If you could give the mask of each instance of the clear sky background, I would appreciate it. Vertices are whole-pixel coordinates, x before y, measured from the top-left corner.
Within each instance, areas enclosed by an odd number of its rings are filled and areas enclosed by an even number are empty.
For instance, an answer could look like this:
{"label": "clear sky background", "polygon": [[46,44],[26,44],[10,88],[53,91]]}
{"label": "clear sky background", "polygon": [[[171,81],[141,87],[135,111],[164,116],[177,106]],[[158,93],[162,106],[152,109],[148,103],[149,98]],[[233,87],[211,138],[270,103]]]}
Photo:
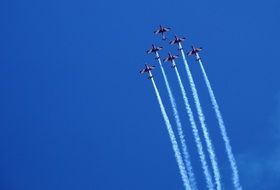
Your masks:
{"label": "clear sky background", "polygon": [[[0,190],[7,190],[125,190],[184,189],[182,184],[171,146],[151,83],[146,76],[140,76],[139,71],[145,62],[157,65],[156,59],[144,52],[154,43],[163,46],[162,58],[170,51],[178,55],[177,49],[162,41],[152,33],[160,23],[172,28],[169,39],[175,34],[188,37],[183,45],[186,50],[193,43],[204,48],[201,55],[222,111],[238,166],[243,189],[274,190],[280,189],[280,74],[279,34],[280,2],[276,0],[196,1],[158,1],[130,1],[126,0],[114,1],[95,0],[91,1],[58,0],[40,1],[31,0],[23,1],[12,0],[0,2],[0,173]],[[231,172],[210,100],[198,65],[193,59],[189,59],[190,64],[205,113],[209,132],[214,144],[222,177],[224,189],[232,189],[230,178]],[[206,189],[204,180],[187,117],[174,73],[169,65],[165,65],[166,71],[176,98],[185,132],[199,189]],[[172,114],[160,70],[157,68],[153,73],[169,115]],[[180,72],[187,88],[188,83],[181,58],[177,63]]]}

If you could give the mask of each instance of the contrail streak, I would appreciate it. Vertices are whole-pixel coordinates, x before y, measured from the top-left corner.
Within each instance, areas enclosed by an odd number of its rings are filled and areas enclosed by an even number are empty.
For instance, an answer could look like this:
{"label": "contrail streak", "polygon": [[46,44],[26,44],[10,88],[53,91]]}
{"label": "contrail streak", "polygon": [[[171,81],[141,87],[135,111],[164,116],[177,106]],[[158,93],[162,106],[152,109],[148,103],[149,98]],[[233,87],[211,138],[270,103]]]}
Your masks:
{"label": "contrail streak", "polygon": [[186,190],[191,190],[191,188],[189,180],[187,174],[182,157],[179,149],[178,144],[175,137],[174,132],[172,128],[164,106],[160,95],[156,85],[153,78],[151,78],[152,83],[157,97],[158,102],[160,106],[161,111],[167,128],[172,145],[175,156],[180,172],[184,185]]}
{"label": "contrail streak", "polygon": [[156,52],[156,56],[158,60],[162,73],[165,83],[168,93],[169,97],[172,107],[173,113],[176,123],[180,141],[182,149],[182,154],[183,152],[184,159],[186,166],[190,183],[191,183],[192,189],[197,189],[196,181],[195,178],[192,167],[190,159],[190,157],[185,140],[183,132],[182,126],[178,112],[176,103],[171,89],[166,75],[160,58],[158,52]]}
{"label": "contrail streak", "polygon": [[226,151],[230,164],[232,171],[232,178],[235,189],[241,190],[242,188],[240,184],[239,178],[237,165],[233,154],[232,151],[229,138],[227,134],[225,125],[217,102],[213,91],[209,80],[207,76],[206,72],[200,59],[198,59],[205,81],[206,84],[208,89],[212,104],[216,114],[216,118],[217,118],[222,136],[223,139],[225,143]]}
{"label": "contrail streak", "polygon": [[212,143],[206,126],[204,114],[203,114],[200,102],[198,95],[193,78],[186,59],[183,50],[181,43],[179,43],[179,49],[182,55],[185,67],[187,73],[191,88],[195,104],[199,118],[199,119],[202,129],[206,143],[208,152],[209,152],[211,164],[212,164],[215,181],[216,185],[218,190],[221,190],[221,183],[220,181],[221,179],[219,170],[216,157]]}
{"label": "contrail streak", "polygon": [[[212,177],[209,171],[209,168],[206,159],[203,149],[202,143],[200,138],[193,114],[192,110],[190,106],[188,98],[179,73],[176,67],[174,68],[176,73],[176,74],[181,91],[184,101],[186,109],[188,114],[189,120],[191,124],[192,129],[196,144],[198,152],[202,166],[203,170],[206,180],[207,186],[209,190],[213,190],[214,188],[213,182],[212,181]],[[175,65],[175,61],[173,61],[174,66]]]}

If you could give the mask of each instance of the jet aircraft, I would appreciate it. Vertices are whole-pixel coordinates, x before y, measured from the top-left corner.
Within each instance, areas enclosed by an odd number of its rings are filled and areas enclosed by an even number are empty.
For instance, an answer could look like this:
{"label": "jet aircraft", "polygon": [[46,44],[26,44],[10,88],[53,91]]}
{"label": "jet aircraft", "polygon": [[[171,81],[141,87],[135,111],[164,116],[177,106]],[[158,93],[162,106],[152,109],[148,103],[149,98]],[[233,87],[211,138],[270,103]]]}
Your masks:
{"label": "jet aircraft", "polygon": [[152,43],[152,48],[146,51],[148,54],[151,53],[155,53],[163,49],[163,47],[157,47],[153,44]]}
{"label": "jet aircraft", "polygon": [[166,40],[167,39],[165,33],[169,31],[170,31],[171,28],[167,27],[163,27],[161,24],[159,27],[160,28],[153,32],[156,34],[161,34],[162,36],[162,40]]}
{"label": "jet aircraft", "polygon": [[151,72],[151,70],[155,69],[155,66],[150,66],[146,64],[145,63],[145,68],[141,70],[140,71],[141,74],[148,73],[149,77],[147,78],[149,79],[153,78],[153,76]]}
{"label": "jet aircraft", "polygon": [[197,48],[196,47],[192,45],[191,48],[192,48],[191,51],[190,50],[187,54],[188,56],[195,55],[196,55],[196,59],[197,61],[201,59],[198,54],[198,52],[202,51],[202,48],[201,47]]}
{"label": "jet aircraft", "polygon": [[168,56],[168,57],[164,59],[164,62],[168,62],[167,61],[171,62],[172,66],[173,69],[174,67],[175,69],[176,65],[174,60],[179,57],[177,56],[179,55],[172,55],[169,51]]}
{"label": "jet aircraft", "polygon": [[148,50],[147,51],[148,54],[153,53],[157,54],[156,55],[155,59],[159,59],[159,56],[158,51],[162,50],[164,48],[162,47],[157,47],[153,44],[152,43],[152,48]]}
{"label": "jet aircraft", "polygon": [[170,44],[178,44],[184,41],[186,38],[182,37],[177,37],[179,36],[175,35],[175,39],[171,41],[170,40]]}

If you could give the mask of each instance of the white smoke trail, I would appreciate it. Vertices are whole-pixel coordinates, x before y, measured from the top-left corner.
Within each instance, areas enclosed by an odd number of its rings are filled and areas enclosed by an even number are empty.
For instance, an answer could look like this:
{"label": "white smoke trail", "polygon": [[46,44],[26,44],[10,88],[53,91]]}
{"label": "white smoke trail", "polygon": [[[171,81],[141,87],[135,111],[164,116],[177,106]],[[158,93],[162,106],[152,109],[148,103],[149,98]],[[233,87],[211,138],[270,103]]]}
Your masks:
{"label": "white smoke trail", "polygon": [[[191,124],[192,129],[196,144],[197,147],[200,160],[206,180],[207,186],[209,190],[213,190],[214,188],[213,182],[212,181],[212,177],[209,171],[209,169],[204,152],[201,140],[199,136],[198,130],[194,119],[193,113],[188,100],[185,89],[182,82],[180,75],[176,67],[174,68],[176,73],[176,74],[181,91],[184,101],[186,110],[188,114],[189,120]],[[174,64],[175,66],[175,62],[173,62]]]}
{"label": "white smoke trail", "polygon": [[172,107],[173,113],[176,123],[179,136],[180,144],[181,142],[182,151],[189,179],[190,182],[193,190],[197,189],[196,181],[195,178],[191,163],[190,158],[190,157],[185,140],[183,132],[182,126],[178,112],[176,103],[171,89],[166,75],[160,58],[158,52],[156,52],[156,56],[158,60],[162,73],[165,83],[168,93],[169,97]]}
{"label": "white smoke trail", "polygon": [[191,188],[189,180],[187,174],[182,157],[179,149],[178,144],[175,137],[174,132],[172,128],[164,106],[160,95],[156,85],[153,78],[151,78],[152,83],[157,97],[164,120],[167,128],[172,145],[175,156],[180,172],[184,185],[186,190],[191,190]]}
{"label": "white smoke trail", "polygon": [[233,174],[232,173],[232,178],[235,189],[241,190],[242,188],[240,184],[239,178],[237,165],[233,154],[232,151],[229,138],[227,134],[225,125],[217,102],[213,91],[209,80],[207,76],[206,72],[204,68],[201,60],[199,58],[199,63],[208,89],[213,107],[215,111],[216,115],[218,121],[222,136],[223,140],[224,140],[227,154],[230,164]]}
{"label": "white smoke trail", "polygon": [[199,119],[202,129],[206,143],[207,149],[209,153],[210,157],[211,164],[212,164],[215,181],[216,185],[218,190],[221,190],[221,183],[220,181],[221,179],[219,170],[216,157],[212,143],[206,126],[204,114],[203,114],[198,95],[193,78],[191,73],[186,59],[183,50],[182,46],[179,42],[179,48],[182,55],[185,67],[187,73],[191,88],[195,104],[196,108],[198,113]]}

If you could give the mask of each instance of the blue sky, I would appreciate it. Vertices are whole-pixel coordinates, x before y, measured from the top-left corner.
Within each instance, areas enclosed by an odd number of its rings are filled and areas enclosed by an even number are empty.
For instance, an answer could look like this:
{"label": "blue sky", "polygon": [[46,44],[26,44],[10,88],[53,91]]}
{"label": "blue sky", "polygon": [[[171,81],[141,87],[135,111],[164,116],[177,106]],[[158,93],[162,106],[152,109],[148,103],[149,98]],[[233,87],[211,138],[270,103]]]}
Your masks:
{"label": "blue sky", "polygon": [[[169,38],[176,34],[188,37],[184,44],[185,50],[193,43],[203,47],[202,57],[222,111],[239,169],[242,186],[246,189],[274,190],[280,188],[280,133],[279,126],[280,111],[279,38],[280,3],[276,0],[259,1],[240,1],[226,2],[221,0],[211,1],[115,1],[61,1],[20,1],[0,1],[0,115],[0,190],[59,190],[63,189],[104,190],[115,189],[119,190],[162,189],[183,189],[177,166],[151,83],[138,73],[146,61],[157,66],[156,61],[145,53],[152,43],[161,45],[165,48],[161,54],[164,58],[168,50],[177,53],[175,48],[164,43],[152,33],[159,24],[167,25],[172,28]],[[193,59],[189,59],[190,64],[205,113],[208,126],[216,151],[225,189],[231,189],[229,166],[222,141],[203,79],[198,66]],[[205,184],[175,76],[169,66],[165,66],[178,105],[199,187],[205,190]],[[170,116],[171,112],[160,70],[156,69],[154,75]],[[187,88],[187,79],[181,59],[177,64]]]}

